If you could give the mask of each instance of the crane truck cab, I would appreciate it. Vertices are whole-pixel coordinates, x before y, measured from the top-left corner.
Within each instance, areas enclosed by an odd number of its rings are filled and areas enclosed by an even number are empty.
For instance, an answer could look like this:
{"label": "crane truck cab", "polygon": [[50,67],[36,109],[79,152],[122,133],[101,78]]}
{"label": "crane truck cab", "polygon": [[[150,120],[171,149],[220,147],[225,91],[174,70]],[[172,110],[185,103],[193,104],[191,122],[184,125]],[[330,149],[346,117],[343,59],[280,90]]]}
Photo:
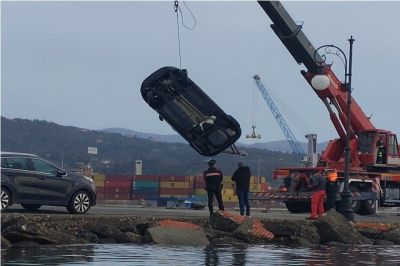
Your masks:
{"label": "crane truck cab", "polygon": [[358,154],[360,161],[361,165],[373,169],[373,168],[394,169],[400,169],[400,157],[399,148],[396,135],[390,131],[382,130],[371,130],[369,131],[363,131],[358,134]]}

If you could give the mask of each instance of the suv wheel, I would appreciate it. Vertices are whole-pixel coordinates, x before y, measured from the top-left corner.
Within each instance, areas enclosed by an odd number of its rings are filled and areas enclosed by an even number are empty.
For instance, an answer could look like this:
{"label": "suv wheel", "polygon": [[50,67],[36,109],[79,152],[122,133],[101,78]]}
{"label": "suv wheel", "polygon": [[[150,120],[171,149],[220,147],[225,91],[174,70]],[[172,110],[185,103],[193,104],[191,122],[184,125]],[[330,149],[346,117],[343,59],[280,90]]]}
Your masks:
{"label": "suv wheel", "polygon": [[33,211],[37,210],[42,206],[39,204],[21,204],[21,205],[25,210],[29,211]]}
{"label": "suv wheel", "polygon": [[11,196],[10,192],[6,189],[2,187],[1,188],[1,210],[6,210],[10,205],[11,200]]}
{"label": "suv wheel", "polygon": [[87,212],[90,209],[91,205],[91,199],[89,195],[86,191],[78,191],[72,196],[68,206],[67,205],[67,209],[70,213],[79,214],[83,214]]}

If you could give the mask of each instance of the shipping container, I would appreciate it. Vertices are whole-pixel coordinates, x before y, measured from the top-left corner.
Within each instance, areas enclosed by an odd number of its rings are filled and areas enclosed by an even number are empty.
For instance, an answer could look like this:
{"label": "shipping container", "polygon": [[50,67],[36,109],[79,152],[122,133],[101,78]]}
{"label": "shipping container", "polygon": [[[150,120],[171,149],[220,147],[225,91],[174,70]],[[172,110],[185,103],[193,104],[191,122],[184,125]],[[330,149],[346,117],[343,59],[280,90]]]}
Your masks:
{"label": "shipping container", "polygon": [[133,183],[133,187],[136,188],[154,188],[158,189],[158,188],[160,184],[158,181],[139,181],[135,180]]}
{"label": "shipping container", "polygon": [[204,189],[195,189],[194,191],[194,195],[207,195],[207,191],[203,188]]}
{"label": "shipping container", "polygon": [[163,194],[178,195],[188,195],[192,194],[192,190],[187,188],[160,188],[159,192],[161,196]]}
{"label": "shipping container", "polygon": [[160,178],[159,176],[153,175],[136,175],[132,177],[133,181],[156,181],[158,182]]}
{"label": "shipping container", "polygon": [[100,193],[97,193],[96,196],[96,201],[98,201],[101,200],[99,201],[104,200],[104,194],[105,196],[104,192]]}
{"label": "shipping container", "polygon": [[186,194],[188,195],[172,194],[160,194],[160,198],[166,198],[181,199],[185,199],[190,197],[192,195]]}
{"label": "shipping container", "polygon": [[224,196],[233,196],[234,194],[234,190],[232,189],[222,189],[221,194]]}
{"label": "shipping container", "polygon": [[232,183],[231,176],[223,176],[223,180],[222,183]]}
{"label": "shipping container", "polygon": [[189,189],[190,187],[190,183],[188,181],[184,182],[175,182],[165,181],[161,181],[160,184],[160,188],[180,188]]}
{"label": "shipping container", "polygon": [[117,193],[130,194],[131,192],[131,188],[129,187],[104,187],[104,193],[109,194],[119,194]]}
{"label": "shipping container", "polygon": [[104,187],[105,183],[104,179],[103,181],[96,181],[98,180],[94,181],[95,186],[98,187]]}
{"label": "shipping container", "polygon": [[131,200],[131,194],[129,193],[105,193],[104,195],[104,199],[107,200]]}
{"label": "shipping container", "polygon": [[237,196],[231,196],[223,195],[222,198],[223,202],[238,202],[238,200]]}
{"label": "shipping container", "polygon": [[208,200],[208,196],[206,195],[193,195],[195,196],[191,196],[192,201],[195,202],[207,202]]}
{"label": "shipping container", "polygon": [[97,193],[104,193],[105,192],[104,187],[96,187]]}
{"label": "shipping container", "polygon": [[190,180],[189,176],[159,176],[160,183],[161,182],[168,182],[166,181],[175,182],[188,182]]}
{"label": "shipping container", "polygon": [[93,175],[92,178],[95,182],[98,181],[102,181],[104,182],[106,176],[103,174],[99,174],[97,173]]}
{"label": "shipping container", "polygon": [[126,174],[109,174],[108,175],[107,174],[105,178],[106,182],[108,180],[118,179],[119,180],[130,180],[132,179],[132,175]]}
{"label": "shipping container", "polygon": [[104,184],[104,187],[124,187],[131,188],[131,180],[119,179],[109,179],[111,180],[106,180]]}

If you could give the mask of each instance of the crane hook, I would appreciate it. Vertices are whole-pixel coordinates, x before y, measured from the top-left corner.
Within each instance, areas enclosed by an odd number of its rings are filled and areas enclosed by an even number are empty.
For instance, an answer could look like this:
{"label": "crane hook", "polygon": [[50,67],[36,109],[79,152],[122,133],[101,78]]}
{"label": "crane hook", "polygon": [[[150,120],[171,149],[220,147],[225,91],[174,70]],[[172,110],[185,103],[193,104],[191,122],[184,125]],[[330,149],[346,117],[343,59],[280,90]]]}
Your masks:
{"label": "crane hook", "polygon": [[179,5],[178,1],[174,1],[174,11],[177,12],[178,12]]}

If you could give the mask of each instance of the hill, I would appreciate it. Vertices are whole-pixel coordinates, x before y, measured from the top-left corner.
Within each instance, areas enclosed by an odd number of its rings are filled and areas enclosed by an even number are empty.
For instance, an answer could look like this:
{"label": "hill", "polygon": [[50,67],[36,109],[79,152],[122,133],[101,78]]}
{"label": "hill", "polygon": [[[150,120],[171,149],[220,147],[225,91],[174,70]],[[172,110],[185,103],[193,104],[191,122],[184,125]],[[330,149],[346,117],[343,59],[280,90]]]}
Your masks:
{"label": "hill", "polygon": [[[63,157],[65,169],[75,168],[78,163],[89,163],[91,159],[87,152],[88,147],[98,147],[98,154],[92,157],[95,171],[102,173],[134,173],[134,160],[139,159],[143,160],[143,174],[156,175],[199,175],[206,167],[206,162],[209,158],[201,156],[188,145],[181,143],[169,143],[118,134],[86,129],[70,126],[64,126],[42,120],[10,119],[1,117],[1,142],[3,151],[8,151],[34,153],[60,165],[61,157]],[[248,154],[245,159],[246,164],[250,166],[254,175],[269,176],[276,167],[291,166],[298,165],[299,158],[291,154],[251,148],[241,149]],[[222,154],[215,157],[219,166],[225,175],[231,175],[236,168],[239,157],[235,155]]]}
{"label": "hill", "polygon": [[[123,128],[106,128],[104,129],[100,129],[100,131],[112,133],[117,133],[126,136],[135,136],[141,138],[148,139],[165,142],[174,143],[188,143],[181,136],[176,134],[166,135],[160,134],[146,133],[129,129]],[[240,142],[236,143],[237,147],[242,147],[262,149],[266,149],[272,151],[279,151],[287,153],[291,153],[292,149],[290,145],[287,140],[280,140],[276,141],[264,142],[259,142],[251,144],[240,143]],[[328,142],[317,143],[317,152],[321,152],[326,146]],[[307,152],[307,142],[299,142],[304,151]]]}

